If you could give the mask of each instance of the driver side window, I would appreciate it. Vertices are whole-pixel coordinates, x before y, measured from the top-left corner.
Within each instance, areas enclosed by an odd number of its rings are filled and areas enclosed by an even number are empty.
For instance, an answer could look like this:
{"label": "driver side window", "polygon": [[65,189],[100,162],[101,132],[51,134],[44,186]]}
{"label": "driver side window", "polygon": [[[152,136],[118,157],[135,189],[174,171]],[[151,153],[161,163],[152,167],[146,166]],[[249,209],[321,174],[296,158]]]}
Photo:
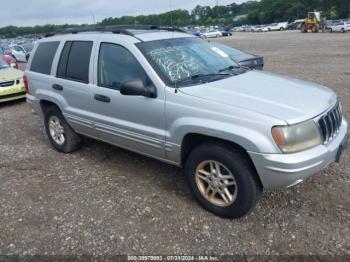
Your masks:
{"label": "driver side window", "polygon": [[115,44],[107,43],[101,43],[99,54],[98,67],[98,85],[104,87],[119,90],[122,83],[132,80],[139,79],[143,82],[145,86],[149,86],[152,83],[139,63],[131,53],[125,48],[121,46]]}

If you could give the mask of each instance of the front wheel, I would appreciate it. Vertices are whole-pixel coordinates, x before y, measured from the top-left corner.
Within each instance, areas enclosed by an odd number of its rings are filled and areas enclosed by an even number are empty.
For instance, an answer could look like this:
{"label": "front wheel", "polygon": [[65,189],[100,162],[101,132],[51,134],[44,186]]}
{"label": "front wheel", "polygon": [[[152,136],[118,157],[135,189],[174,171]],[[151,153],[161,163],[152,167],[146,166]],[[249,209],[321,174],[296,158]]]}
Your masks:
{"label": "front wheel", "polygon": [[225,144],[219,143],[207,143],[199,146],[191,152],[186,162],[185,169],[186,177],[190,188],[195,198],[199,203],[203,207],[209,211],[219,216],[226,218],[239,218],[249,213],[255,206],[262,192],[262,187],[258,179],[258,176],[253,165],[244,153]]}
{"label": "front wheel", "polygon": [[69,125],[64,118],[59,108],[55,106],[51,106],[44,112],[45,120],[45,129],[49,140],[51,144],[57,151],[65,153],[69,153],[75,151],[80,147],[81,143],[81,138]]}
{"label": "front wheel", "polygon": [[345,33],[345,29],[343,27],[341,30],[342,33]]}

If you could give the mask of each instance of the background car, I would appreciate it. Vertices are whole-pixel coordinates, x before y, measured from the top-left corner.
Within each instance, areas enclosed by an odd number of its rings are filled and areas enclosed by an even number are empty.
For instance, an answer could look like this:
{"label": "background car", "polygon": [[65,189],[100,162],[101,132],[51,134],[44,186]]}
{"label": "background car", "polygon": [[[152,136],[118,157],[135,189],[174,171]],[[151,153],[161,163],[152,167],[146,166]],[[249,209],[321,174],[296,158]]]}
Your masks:
{"label": "background car", "polygon": [[201,37],[205,39],[208,38],[217,38],[222,37],[222,33],[220,31],[216,30],[205,30],[201,31]]}
{"label": "background car", "polygon": [[229,55],[232,60],[233,60],[241,66],[250,68],[251,69],[257,69],[262,70],[264,66],[264,60],[262,56],[255,55],[247,53],[242,51],[220,43],[215,42],[211,42],[211,43],[214,47],[218,48],[228,55]]}
{"label": "background car", "polygon": [[27,62],[32,51],[34,45],[31,43],[26,43],[28,44],[19,45],[15,45],[11,47],[12,52],[12,56],[19,62]]}
{"label": "background car", "polygon": [[19,70],[10,67],[10,65],[6,62],[4,60],[0,59],[0,103],[3,102],[8,101],[25,98],[26,97],[25,92],[25,90],[23,80],[23,72]]}
{"label": "background car", "polygon": [[296,20],[288,24],[287,27],[288,30],[299,30],[301,25],[304,21],[304,19],[299,19],[297,20]]}
{"label": "background car", "polygon": [[262,30],[262,32],[268,32],[269,30],[268,25],[263,25]]}
{"label": "background car", "polygon": [[28,61],[34,47],[34,44],[32,43],[26,43],[22,45],[22,47],[24,50],[26,54],[26,60]]}
{"label": "background car", "polygon": [[222,36],[225,37],[232,36],[232,32],[229,30],[223,29],[221,30],[220,31]]}
{"label": "background car", "polygon": [[268,27],[269,29],[269,31],[281,31],[286,30],[288,26],[288,22],[282,22],[278,23],[274,23],[272,24]]}
{"label": "background car", "polygon": [[341,22],[337,23],[331,26],[331,32],[340,32],[344,33],[350,31],[350,22]]}
{"label": "background car", "polygon": [[0,59],[2,59],[3,60],[13,68],[18,69],[18,65],[12,56],[5,54],[4,48],[0,47]]}
{"label": "background car", "polygon": [[246,28],[245,26],[244,32],[253,32],[253,27],[251,26],[247,26]]}
{"label": "background car", "polygon": [[263,32],[263,26],[261,25],[257,25],[253,27],[252,30],[254,32]]}

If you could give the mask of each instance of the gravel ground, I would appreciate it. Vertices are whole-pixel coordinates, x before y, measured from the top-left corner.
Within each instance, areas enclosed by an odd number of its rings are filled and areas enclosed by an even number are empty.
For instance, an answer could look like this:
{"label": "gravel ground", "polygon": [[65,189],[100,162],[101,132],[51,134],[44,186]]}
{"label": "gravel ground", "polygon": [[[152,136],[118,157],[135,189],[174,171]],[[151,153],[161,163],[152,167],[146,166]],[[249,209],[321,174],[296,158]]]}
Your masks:
{"label": "gravel ground", "polygon": [[[340,164],[335,164],[298,186],[282,191],[265,192],[260,202],[250,215],[240,220],[227,220],[219,218],[201,209],[192,198],[181,170],[148,158],[99,142],[88,140],[80,151],[67,155],[58,153],[50,147],[44,134],[43,125],[24,101],[0,104],[0,254],[43,254],[69,255],[80,254],[101,255],[128,254],[236,254],[255,255],[287,254],[300,255],[312,254],[325,255],[350,255],[350,232],[349,228],[350,214],[350,153],[346,151]],[[264,56],[267,70],[320,83],[333,88],[340,97],[346,117],[350,120],[350,34],[302,34],[298,32],[277,32],[273,33],[237,33],[232,37],[218,40],[244,50]]]}

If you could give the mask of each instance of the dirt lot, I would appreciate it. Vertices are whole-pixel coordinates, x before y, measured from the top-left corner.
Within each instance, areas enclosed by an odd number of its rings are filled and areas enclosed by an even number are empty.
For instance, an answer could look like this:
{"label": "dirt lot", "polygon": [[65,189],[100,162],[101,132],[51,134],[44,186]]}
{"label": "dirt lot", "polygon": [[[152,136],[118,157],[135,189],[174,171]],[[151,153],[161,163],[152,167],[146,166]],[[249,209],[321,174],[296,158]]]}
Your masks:
{"label": "dirt lot", "polygon": [[[191,196],[180,169],[102,143],[88,140],[80,151],[69,155],[59,154],[50,147],[44,134],[43,125],[25,102],[6,103],[0,106],[0,254],[152,254],[324,254],[350,254],[350,153],[346,152],[340,164],[333,164],[327,169],[296,187],[283,191],[266,192],[256,208],[249,216],[239,220],[226,220],[216,217],[200,208]],[[245,50],[265,56],[267,70],[320,83],[333,88],[339,96],[342,103],[345,116],[350,120],[350,34],[302,34],[298,32],[278,32],[274,33],[237,33],[233,37],[218,40]]]}

